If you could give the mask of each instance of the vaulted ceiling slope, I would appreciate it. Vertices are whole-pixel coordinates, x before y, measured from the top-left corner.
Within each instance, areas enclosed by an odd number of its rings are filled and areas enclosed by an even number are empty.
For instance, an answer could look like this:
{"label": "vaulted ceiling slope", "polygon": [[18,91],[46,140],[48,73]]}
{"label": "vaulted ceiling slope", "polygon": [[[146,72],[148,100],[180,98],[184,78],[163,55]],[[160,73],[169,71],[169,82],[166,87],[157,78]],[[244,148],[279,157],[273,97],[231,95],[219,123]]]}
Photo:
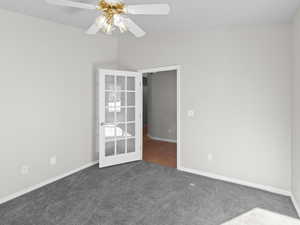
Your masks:
{"label": "vaulted ceiling slope", "polygon": [[[203,28],[228,25],[236,25],[245,24],[249,25],[256,24],[263,25],[270,24],[287,23],[291,22],[292,18],[300,4],[300,0],[187,0],[125,0],[126,4],[168,3],[171,5],[171,14],[168,16],[132,16],[138,24],[142,26],[147,32],[179,31],[195,31]],[[0,8],[16,11],[24,14],[42,18],[56,22],[86,29],[92,23],[99,12],[95,11],[85,10],[55,6],[47,4],[44,0],[0,0]],[[95,3],[95,0],[72,0],[89,3]]]}

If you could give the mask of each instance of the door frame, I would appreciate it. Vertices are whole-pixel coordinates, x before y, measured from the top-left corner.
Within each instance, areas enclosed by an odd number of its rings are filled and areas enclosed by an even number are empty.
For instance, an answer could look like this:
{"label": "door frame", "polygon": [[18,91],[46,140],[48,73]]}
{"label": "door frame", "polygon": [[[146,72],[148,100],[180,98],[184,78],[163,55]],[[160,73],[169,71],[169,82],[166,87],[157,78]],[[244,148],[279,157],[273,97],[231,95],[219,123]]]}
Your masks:
{"label": "door frame", "polygon": [[[173,66],[154,67],[156,68],[141,69],[137,71],[143,76],[144,73],[154,73],[158,72],[171,71],[175,70],[176,72],[176,77],[177,83],[176,81],[177,103],[177,148],[176,152],[177,156],[177,169],[181,168],[181,135],[180,128],[181,108],[181,102],[180,95],[181,97],[180,90],[180,80],[181,66],[179,65],[171,65]],[[143,107],[141,107],[141,111],[142,111],[141,115],[140,130],[140,134],[143,135]],[[141,161],[143,158],[143,143],[142,141],[141,148]],[[141,105],[143,105],[143,99],[141,96]],[[142,94],[143,92],[143,84],[142,86]]]}

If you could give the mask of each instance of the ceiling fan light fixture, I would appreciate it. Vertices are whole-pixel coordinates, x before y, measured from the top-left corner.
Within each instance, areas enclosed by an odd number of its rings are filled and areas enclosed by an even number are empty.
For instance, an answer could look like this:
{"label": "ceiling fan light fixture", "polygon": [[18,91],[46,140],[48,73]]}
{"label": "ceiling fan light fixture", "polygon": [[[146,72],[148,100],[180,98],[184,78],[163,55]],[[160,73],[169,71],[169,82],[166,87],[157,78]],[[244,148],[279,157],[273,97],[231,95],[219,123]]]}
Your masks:
{"label": "ceiling fan light fixture", "polygon": [[125,26],[120,26],[119,29],[121,33],[127,32],[128,30],[126,26],[124,25]]}
{"label": "ceiling fan light fixture", "polygon": [[103,16],[99,16],[96,20],[95,22],[98,27],[101,28],[106,24],[106,18]]}
{"label": "ceiling fan light fixture", "polygon": [[103,29],[103,30],[105,33],[110,35],[111,33],[112,35],[112,32],[114,29],[112,25],[110,24],[106,24],[106,25]]}
{"label": "ceiling fan light fixture", "polygon": [[114,25],[119,28],[120,32],[122,33],[127,31],[128,30],[124,22],[124,18],[120,15],[119,14],[115,14],[113,19],[114,21]]}
{"label": "ceiling fan light fixture", "polygon": [[109,22],[105,16],[101,15],[101,16],[97,18],[95,22],[96,26],[104,32],[108,34],[112,34],[112,31],[115,30],[114,24]]}

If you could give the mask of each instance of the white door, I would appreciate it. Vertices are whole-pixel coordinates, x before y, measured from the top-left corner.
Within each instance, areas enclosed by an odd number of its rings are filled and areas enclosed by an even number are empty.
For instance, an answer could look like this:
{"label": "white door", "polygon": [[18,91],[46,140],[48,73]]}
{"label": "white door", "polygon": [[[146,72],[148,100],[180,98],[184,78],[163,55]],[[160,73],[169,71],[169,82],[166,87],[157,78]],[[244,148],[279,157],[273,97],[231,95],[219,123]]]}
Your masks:
{"label": "white door", "polygon": [[99,106],[98,110],[99,126],[99,168],[138,160],[141,160],[141,125],[142,87],[142,77],[140,73],[127,71],[105,70],[99,69]]}

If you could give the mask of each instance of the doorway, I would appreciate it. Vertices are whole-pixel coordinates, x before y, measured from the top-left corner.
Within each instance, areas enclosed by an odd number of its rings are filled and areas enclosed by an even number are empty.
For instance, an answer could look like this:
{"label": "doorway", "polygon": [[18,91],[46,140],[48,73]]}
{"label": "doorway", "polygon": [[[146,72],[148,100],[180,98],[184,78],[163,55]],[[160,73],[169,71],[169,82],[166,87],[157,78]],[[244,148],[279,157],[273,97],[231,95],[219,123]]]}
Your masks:
{"label": "doorway", "polygon": [[142,126],[143,140],[142,159],[145,161],[158,164],[164,166],[175,168],[179,167],[179,153],[180,147],[179,142],[180,138],[179,133],[180,104],[179,97],[179,66],[175,66],[173,67],[165,67],[140,71],[143,76],[143,117]]}

